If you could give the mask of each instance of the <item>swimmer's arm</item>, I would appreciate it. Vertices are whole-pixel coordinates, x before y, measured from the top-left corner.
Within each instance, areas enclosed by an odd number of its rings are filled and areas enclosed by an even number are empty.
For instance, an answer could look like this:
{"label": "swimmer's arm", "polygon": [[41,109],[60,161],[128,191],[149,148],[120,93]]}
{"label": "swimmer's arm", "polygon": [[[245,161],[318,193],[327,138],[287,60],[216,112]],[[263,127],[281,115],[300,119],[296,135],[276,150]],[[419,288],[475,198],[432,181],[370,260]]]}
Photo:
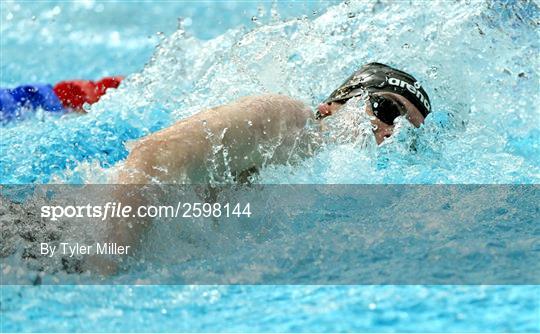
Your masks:
{"label": "swimmer's arm", "polygon": [[[159,162],[167,158],[162,155],[170,155],[170,153],[164,153],[165,150],[159,148],[159,140],[145,139],[136,144],[124,164],[118,175],[118,187],[114,193],[116,201],[129,206],[136,210],[137,208],[148,204],[144,196],[148,190],[143,191],[143,185],[154,183],[158,180],[163,181],[168,169]],[[130,245],[134,250],[138,249],[141,237],[150,224],[150,220],[138,217],[133,219],[112,222],[111,231],[109,238],[116,243],[123,245]]]}
{"label": "swimmer's arm", "polygon": [[[148,204],[141,191],[143,185],[151,183],[152,179],[158,176],[159,169],[153,169],[154,165],[159,157],[160,151],[155,149],[150,141],[142,139],[134,145],[132,150],[119,172],[115,187],[112,194],[115,202],[120,203],[125,207],[129,205],[134,213],[138,207]],[[106,222],[107,226],[107,230],[105,238],[102,242],[113,242],[126,247],[130,246],[132,252],[127,255],[131,256],[135,255],[140,248],[141,239],[150,225],[150,221],[144,218],[109,218]],[[85,264],[86,269],[104,275],[109,275],[117,273],[119,264],[116,260],[99,255],[95,255],[88,258]]]}
{"label": "swimmer's arm", "polygon": [[[142,139],[135,144],[120,173],[117,183],[140,185],[157,182],[162,183],[177,183],[184,184],[204,182],[206,175],[197,175],[205,173],[205,163],[212,151],[212,144],[207,137],[207,130],[215,136],[222,136],[222,143],[229,151],[230,156],[238,158],[231,161],[240,182],[246,176],[262,167],[269,161],[260,158],[259,145],[272,147],[272,142],[278,139],[284,142],[278,150],[281,154],[274,154],[269,163],[287,163],[292,145],[309,146],[312,139],[311,134],[307,134],[308,140],[304,137],[304,127],[311,114],[301,103],[284,96],[272,95],[268,96],[244,98],[232,104],[207,110],[179,122],[168,128]],[[128,222],[119,221],[112,224],[109,239],[120,244],[129,245],[137,250],[146,229],[151,225],[149,221]],[[120,189],[115,196],[117,201],[133,206],[145,205],[142,197],[128,196]]]}
{"label": "swimmer's arm", "polygon": [[[107,225],[107,233],[104,240],[100,242],[115,243],[132,251],[126,254],[131,257],[138,251],[141,240],[150,224],[145,218],[110,218],[105,222]],[[102,255],[93,255],[86,259],[84,266],[86,270],[103,275],[112,275],[117,273],[120,264],[124,259],[112,258]],[[144,198],[140,195],[140,188],[130,187],[132,186],[117,185],[117,189],[112,192],[116,203],[121,203],[123,207],[130,206],[135,213],[138,207],[145,204]],[[129,191],[134,191],[130,195]]]}

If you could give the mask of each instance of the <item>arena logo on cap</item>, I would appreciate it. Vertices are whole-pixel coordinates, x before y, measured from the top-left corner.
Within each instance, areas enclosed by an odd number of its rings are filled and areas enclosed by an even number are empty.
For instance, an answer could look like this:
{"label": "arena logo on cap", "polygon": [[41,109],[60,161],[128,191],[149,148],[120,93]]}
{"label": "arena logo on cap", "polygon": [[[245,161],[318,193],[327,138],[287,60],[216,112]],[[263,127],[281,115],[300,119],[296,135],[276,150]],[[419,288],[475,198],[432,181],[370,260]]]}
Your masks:
{"label": "arena logo on cap", "polygon": [[429,112],[430,110],[430,106],[429,102],[419,89],[420,87],[419,83],[417,81],[414,86],[405,81],[395,78],[390,77],[387,80],[390,85],[399,86],[397,87],[405,88],[410,92],[416,96],[424,105],[426,107]]}

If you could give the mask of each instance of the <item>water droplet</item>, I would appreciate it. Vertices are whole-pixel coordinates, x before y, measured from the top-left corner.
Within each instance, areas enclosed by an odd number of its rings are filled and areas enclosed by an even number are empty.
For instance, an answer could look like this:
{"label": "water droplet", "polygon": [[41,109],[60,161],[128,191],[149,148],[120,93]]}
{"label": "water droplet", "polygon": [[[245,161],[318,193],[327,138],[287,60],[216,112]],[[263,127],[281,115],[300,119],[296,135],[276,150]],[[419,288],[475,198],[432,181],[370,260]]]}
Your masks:
{"label": "water droplet", "polygon": [[375,310],[377,307],[378,306],[374,303],[370,303],[368,306],[369,309],[371,310]]}
{"label": "water droplet", "polygon": [[252,22],[257,22],[258,20],[259,19],[255,16],[254,15],[251,19]]}
{"label": "water droplet", "polygon": [[56,16],[60,14],[61,12],[61,8],[58,6],[56,6],[52,9],[51,14],[52,16]]}
{"label": "water droplet", "polygon": [[84,111],[88,113],[89,112],[91,111],[91,104],[86,102],[85,102],[82,107]]}
{"label": "water droplet", "polygon": [[405,49],[409,49],[410,48],[410,44],[406,43],[402,45],[402,48]]}
{"label": "water droplet", "polygon": [[31,19],[32,21],[36,21],[36,16],[32,16]]}
{"label": "water droplet", "polygon": [[430,78],[435,79],[437,78],[438,70],[439,69],[435,66],[433,66],[428,69],[427,73]]}
{"label": "water droplet", "polygon": [[352,18],[356,17],[356,14],[352,12],[349,12],[348,14],[348,18]]}
{"label": "water droplet", "polygon": [[376,102],[374,102],[373,105],[374,108],[377,108],[378,107],[378,103]]}
{"label": "water droplet", "polygon": [[253,122],[250,120],[247,122],[250,127],[253,125]]}

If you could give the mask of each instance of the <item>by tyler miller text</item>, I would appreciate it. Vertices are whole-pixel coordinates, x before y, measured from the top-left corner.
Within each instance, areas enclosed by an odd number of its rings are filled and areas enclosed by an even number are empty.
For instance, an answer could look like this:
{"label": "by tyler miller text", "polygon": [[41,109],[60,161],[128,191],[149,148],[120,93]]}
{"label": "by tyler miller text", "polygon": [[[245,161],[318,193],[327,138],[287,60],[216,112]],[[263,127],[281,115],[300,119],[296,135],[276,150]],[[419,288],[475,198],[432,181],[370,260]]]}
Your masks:
{"label": "by tyler miller text", "polygon": [[40,252],[42,256],[52,257],[56,255],[67,255],[70,257],[81,255],[129,255],[131,246],[127,245],[121,245],[112,242],[88,244],[72,243],[63,242],[57,245],[52,245],[48,243],[40,243]]}

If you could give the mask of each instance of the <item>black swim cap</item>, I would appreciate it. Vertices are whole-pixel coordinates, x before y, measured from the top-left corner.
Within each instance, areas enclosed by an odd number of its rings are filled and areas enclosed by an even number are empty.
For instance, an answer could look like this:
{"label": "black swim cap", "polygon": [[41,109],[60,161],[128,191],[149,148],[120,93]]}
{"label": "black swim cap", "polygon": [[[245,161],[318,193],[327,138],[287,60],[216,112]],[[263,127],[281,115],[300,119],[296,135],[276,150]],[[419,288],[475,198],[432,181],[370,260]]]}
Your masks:
{"label": "black swim cap", "polygon": [[402,96],[411,102],[422,114],[425,118],[431,111],[431,107],[429,98],[427,94],[420,84],[413,76],[384,64],[378,63],[370,63],[363,66],[349,77],[349,78],[324,101],[325,103],[341,101],[345,101],[353,97],[359,96],[367,91],[368,94],[376,92],[388,92],[395,93]]}

